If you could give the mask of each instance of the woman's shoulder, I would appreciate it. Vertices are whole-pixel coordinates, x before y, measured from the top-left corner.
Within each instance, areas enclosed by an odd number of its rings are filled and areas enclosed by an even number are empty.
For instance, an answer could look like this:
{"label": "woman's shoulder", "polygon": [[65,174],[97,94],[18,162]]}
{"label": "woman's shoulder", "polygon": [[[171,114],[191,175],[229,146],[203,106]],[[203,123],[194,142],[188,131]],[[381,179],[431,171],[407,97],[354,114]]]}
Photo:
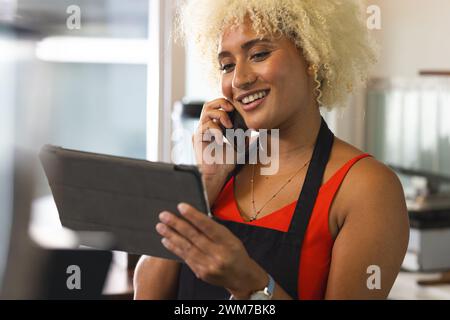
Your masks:
{"label": "woman's shoulder", "polygon": [[[375,212],[382,211],[376,206],[390,207],[403,207],[405,202],[403,188],[397,175],[386,165],[379,161],[374,157],[366,157],[354,163],[342,182],[336,197],[338,203],[337,207],[341,213],[341,221],[344,220],[349,213],[363,210],[367,212],[373,212],[377,214],[383,214]],[[365,153],[357,148],[337,138],[330,157],[330,164],[338,167],[359,156]]]}
{"label": "woman's shoulder", "polygon": [[[375,182],[381,182],[383,181],[388,182],[393,179],[398,180],[397,175],[386,165],[378,160],[373,156],[369,156],[361,159],[353,164],[347,175],[345,180],[353,183],[348,183],[349,187],[364,184],[372,184]],[[340,168],[355,159],[367,153],[340,139],[336,138],[330,157],[330,166],[336,168]]]}
{"label": "woman's shoulder", "polygon": [[[366,153],[352,145],[336,137],[335,137],[332,150],[330,156],[324,175],[324,181],[327,181],[331,178],[340,170],[345,166],[356,159]],[[366,157],[356,162],[352,167],[358,165],[359,166],[364,165],[366,167],[367,163],[378,162],[372,157]],[[352,172],[354,169],[352,168]]]}

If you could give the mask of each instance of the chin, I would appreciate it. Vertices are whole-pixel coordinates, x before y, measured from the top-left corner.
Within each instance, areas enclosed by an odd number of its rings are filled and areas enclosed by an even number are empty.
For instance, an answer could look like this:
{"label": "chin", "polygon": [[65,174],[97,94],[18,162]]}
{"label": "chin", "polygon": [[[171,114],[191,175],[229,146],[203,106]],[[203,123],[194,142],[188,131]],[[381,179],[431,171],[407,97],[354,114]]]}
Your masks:
{"label": "chin", "polygon": [[262,114],[256,114],[249,116],[246,117],[245,121],[248,128],[256,131],[262,129],[271,129],[272,127],[271,122],[266,115]]}
{"label": "chin", "polygon": [[248,127],[254,130],[267,129],[267,130],[276,129],[278,128],[272,118],[266,115],[266,116],[263,115],[259,118],[255,117],[246,123]]}
{"label": "chin", "polygon": [[272,127],[264,123],[251,123],[247,124],[249,129],[257,131],[263,129],[268,129],[268,130],[272,129]]}

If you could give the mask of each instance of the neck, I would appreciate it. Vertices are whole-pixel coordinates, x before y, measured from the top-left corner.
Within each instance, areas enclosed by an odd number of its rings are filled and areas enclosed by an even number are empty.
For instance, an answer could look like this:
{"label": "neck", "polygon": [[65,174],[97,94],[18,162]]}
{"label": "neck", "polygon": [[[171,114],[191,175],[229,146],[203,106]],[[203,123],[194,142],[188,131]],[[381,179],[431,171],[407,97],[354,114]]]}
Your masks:
{"label": "neck", "polygon": [[[281,171],[285,171],[281,168],[289,168],[293,166],[298,166],[298,162],[308,161],[312,154],[317,136],[321,125],[321,116],[318,108],[312,108],[297,115],[281,125],[279,129],[279,147],[278,158]],[[271,142],[271,138],[270,136],[267,142],[268,150],[272,150]],[[269,153],[273,154],[272,151]]]}
{"label": "neck", "polygon": [[280,127],[280,144],[279,149],[280,157],[288,157],[291,155],[296,155],[306,150],[313,148],[321,125],[321,117],[318,109],[306,114],[302,114],[296,117],[293,117],[292,120]]}

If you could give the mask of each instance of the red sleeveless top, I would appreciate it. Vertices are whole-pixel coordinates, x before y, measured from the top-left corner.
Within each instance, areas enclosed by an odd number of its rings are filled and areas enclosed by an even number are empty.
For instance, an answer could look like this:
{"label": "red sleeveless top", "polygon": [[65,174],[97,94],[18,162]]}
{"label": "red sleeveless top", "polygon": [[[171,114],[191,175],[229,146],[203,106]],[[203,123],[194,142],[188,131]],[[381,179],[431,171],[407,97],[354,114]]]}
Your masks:
{"label": "red sleeveless top", "polygon": [[[304,299],[315,300],[324,299],[330,266],[332,250],[334,241],[329,229],[329,210],[335,195],[347,173],[354,164],[361,159],[372,155],[367,154],[362,154],[350,160],[345,164],[327,181],[321,186],[316,200],[309,224],[306,231],[301,253],[298,282],[298,289],[299,299],[306,300]],[[220,219],[249,224],[260,227],[274,229],[283,232],[287,232],[292,218],[297,201],[287,205],[263,217],[252,222],[245,222],[240,215],[233,191],[234,176],[225,185],[215,202],[212,208],[212,213]]]}

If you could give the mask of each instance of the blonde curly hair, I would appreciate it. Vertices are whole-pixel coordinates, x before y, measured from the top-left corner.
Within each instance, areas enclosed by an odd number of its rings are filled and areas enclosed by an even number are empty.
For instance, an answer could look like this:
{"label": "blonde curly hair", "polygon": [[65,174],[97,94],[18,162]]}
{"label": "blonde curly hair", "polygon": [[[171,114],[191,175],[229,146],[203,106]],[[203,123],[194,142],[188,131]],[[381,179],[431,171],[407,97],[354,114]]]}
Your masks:
{"label": "blonde curly hair", "polygon": [[365,84],[370,66],[377,60],[376,45],[370,37],[366,26],[360,0],[329,0],[325,1],[311,0],[183,0],[178,8],[176,19],[176,39],[184,39],[186,43],[193,43],[201,57],[207,62],[205,66],[210,78],[215,86],[219,85],[220,74],[217,59],[217,52],[221,36],[228,27],[243,24],[246,17],[250,18],[253,29],[259,38],[268,35],[275,37],[283,35],[289,38],[297,47],[302,49],[305,58],[315,71],[317,98],[320,106],[324,106],[328,109],[345,105],[348,94],[352,92],[356,85]]}

